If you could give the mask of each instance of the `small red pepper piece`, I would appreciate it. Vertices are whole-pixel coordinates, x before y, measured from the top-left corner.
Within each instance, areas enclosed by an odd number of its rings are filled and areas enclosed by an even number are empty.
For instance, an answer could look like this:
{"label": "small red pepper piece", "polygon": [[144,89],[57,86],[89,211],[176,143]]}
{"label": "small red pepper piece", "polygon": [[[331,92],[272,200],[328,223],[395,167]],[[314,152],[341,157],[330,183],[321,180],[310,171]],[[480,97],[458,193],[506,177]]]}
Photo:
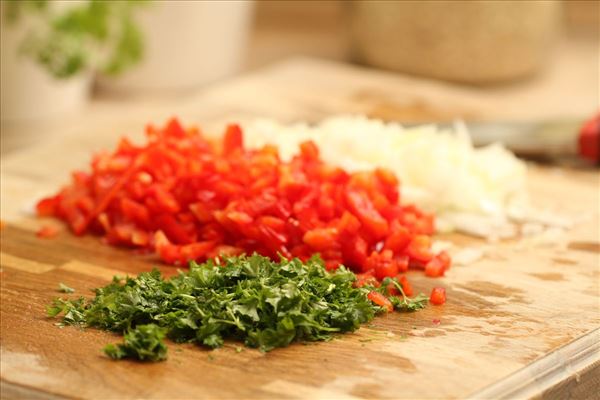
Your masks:
{"label": "small red pepper piece", "polygon": [[59,232],[59,230],[53,226],[45,225],[40,228],[36,233],[37,237],[42,238],[48,239],[53,238],[57,236]]}
{"label": "small red pepper piece", "polygon": [[439,287],[434,287],[432,291],[430,297],[430,303],[434,305],[443,305],[446,301],[446,292],[445,288]]}
{"label": "small red pepper piece", "polygon": [[393,306],[389,299],[380,293],[379,292],[371,291],[367,296],[369,300],[385,309],[388,313],[393,311]]}

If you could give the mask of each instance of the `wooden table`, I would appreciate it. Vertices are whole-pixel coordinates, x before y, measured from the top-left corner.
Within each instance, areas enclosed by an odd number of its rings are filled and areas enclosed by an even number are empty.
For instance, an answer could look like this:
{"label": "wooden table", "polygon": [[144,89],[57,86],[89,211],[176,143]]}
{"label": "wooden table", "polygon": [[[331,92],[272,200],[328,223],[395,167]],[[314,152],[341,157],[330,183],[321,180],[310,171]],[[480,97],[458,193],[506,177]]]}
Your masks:
{"label": "wooden table", "polygon": [[[44,307],[55,295],[58,282],[65,282],[81,294],[108,281],[113,274],[134,274],[152,267],[157,261],[102,245],[95,237],[76,238],[64,231],[54,240],[37,239],[33,233],[42,223],[26,214],[35,199],[56,189],[74,168],[85,166],[92,151],[112,147],[124,132],[139,140],[146,121],[161,123],[170,115],[180,115],[185,123],[200,123],[209,132],[218,132],[226,121],[244,121],[261,115],[289,121],[302,119],[315,121],[333,113],[362,112],[381,117],[418,120],[461,115],[476,118],[536,118],[549,110],[532,104],[527,110],[509,101],[510,95],[497,97],[475,88],[466,89],[309,59],[295,59],[249,74],[169,104],[141,102],[118,109],[112,104],[95,103],[93,110],[35,147],[2,158],[1,193],[1,276],[0,336],[2,398],[464,398],[591,397],[599,393],[600,357],[600,315],[599,172],[532,167],[528,186],[536,206],[585,217],[555,243],[511,242],[489,244],[456,235],[448,238],[461,246],[486,246],[487,257],[473,264],[452,269],[444,279],[433,280],[414,273],[415,287],[427,293],[433,286],[447,286],[448,304],[411,314],[395,314],[376,319],[373,325],[333,341],[306,346],[299,344],[265,354],[250,349],[237,354],[232,344],[212,352],[193,346],[170,345],[169,361],[156,364],[110,361],[99,352],[104,344],[120,340],[116,336],[94,330],[60,329],[44,316]],[[565,106],[556,100],[549,109],[569,114],[590,112],[597,105],[588,100],[590,110]]]}

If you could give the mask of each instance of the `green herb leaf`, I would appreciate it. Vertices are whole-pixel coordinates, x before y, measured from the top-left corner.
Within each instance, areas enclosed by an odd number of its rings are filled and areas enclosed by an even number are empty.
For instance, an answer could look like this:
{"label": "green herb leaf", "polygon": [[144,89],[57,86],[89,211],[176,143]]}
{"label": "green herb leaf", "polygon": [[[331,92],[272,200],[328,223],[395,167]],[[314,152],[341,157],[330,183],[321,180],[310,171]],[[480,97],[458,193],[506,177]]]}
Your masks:
{"label": "green herb leaf", "polygon": [[21,53],[31,58],[48,71],[53,76],[61,79],[73,76],[85,70],[91,71],[99,69],[109,74],[119,74],[142,59],[144,46],[142,34],[133,17],[136,10],[148,2],[141,0],[124,0],[120,1],[90,0],[82,2],[75,2],[66,8],[50,7],[52,2],[45,0],[22,0],[2,2],[6,21],[13,25],[28,17],[31,21],[24,21],[28,28],[20,46]]}
{"label": "green herb leaf", "polygon": [[167,359],[167,348],[163,341],[166,334],[166,329],[160,327],[154,324],[149,324],[145,325],[138,325],[136,328],[128,329],[124,336],[124,343],[115,345],[111,344],[107,345],[104,349],[105,354],[114,359],[132,358],[144,361],[159,361]]}
{"label": "green herb leaf", "polygon": [[[312,258],[304,264],[297,259],[275,262],[266,257],[253,255],[223,259],[219,266],[210,260],[204,264],[190,263],[190,269],[170,279],[164,279],[158,270],[143,273],[134,278],[115,278],[112,283],[95,291],[96,297],[87,301],[82,298],[75,300],[56,299],[48,309],[49,316],[62,315],[62,323],[73,325],[85,325],[125,334],[124,344],[106,346],[105,352],[114,359],[128,357],[143,360],[159,360],[166,357],[166,348],[162,340],[165,335],[175,342],[191,342],[212,348],[221,347],[228,338],[242,341],[245,345],[266,351],[298,341],[306,342],[330,340],[335,334],[357,330],[361,324],[371,321],[381,309],[366,298],[370,290],[385,290],[386,282],[379,288],[366,287],[354,288],[355,275],[343,267],[328,273],[319,257]],[[426,298],[408,299],[402,291],[403,297],[389,296],[395,307],[403,311],[413,311],[425,306]]]}
{"label": "green herb leaf", "polygon": [[59,287],[58,291],[64,293],[74,293],[75,291],[74,289],[62,283],[59,283]]}
{"label": "green herb leaf", "polygon": [[[369,286],[369,290],[374,290],[388,297],[388,298],[396,310],[406,312],[416,311],[426,307],[428,301],[428,297],[421,293],[413,298],[409,298],[404,292],[403,288],[396,278],[386,277],[381,283],[380,287]],[[400,293],[402,297],[390,295],[388,288],[391,283]]]}

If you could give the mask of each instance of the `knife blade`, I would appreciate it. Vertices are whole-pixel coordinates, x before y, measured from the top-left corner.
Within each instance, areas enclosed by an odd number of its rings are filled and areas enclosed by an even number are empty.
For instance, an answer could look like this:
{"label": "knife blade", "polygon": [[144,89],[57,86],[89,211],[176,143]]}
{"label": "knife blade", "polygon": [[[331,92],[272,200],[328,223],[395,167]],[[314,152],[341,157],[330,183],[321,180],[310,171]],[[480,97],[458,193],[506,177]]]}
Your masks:
{"label": "knife blade", "polygon": [[[501,122],[469,121],[464,123],[475,146],[483,146],[498,142],[503,144],[509,149],[519,156],[541,160],[551,160],[560,158],[575,157],[583,158],[597,164],[600,160],[599,152],[600,146],[600,114],[587,122],[577,119],[562,119],[542,121],[507,121]],[[441,124],[440,127],[449,127],[451,124]]]}

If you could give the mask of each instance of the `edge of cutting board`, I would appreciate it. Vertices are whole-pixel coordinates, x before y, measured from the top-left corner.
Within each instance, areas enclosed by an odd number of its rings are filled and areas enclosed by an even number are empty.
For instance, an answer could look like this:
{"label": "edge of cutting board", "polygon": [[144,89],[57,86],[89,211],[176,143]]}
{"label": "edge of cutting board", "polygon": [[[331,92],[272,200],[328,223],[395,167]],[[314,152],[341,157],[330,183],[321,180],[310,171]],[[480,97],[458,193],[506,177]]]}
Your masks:
{"label": "edge of cutting board", "polygon": [[[593,398],[594,388],[600,387],[600,349],[600,328],[596,328],[568,344],[541,358],[501,380],[473,394],[468,398],[475,399],[518,399],[539,397],[546,398]],[[577,396],[566,396],[568,392],[574,391],[570,384],[572,380],[576,385],[581,381],[586,381],[586,386],[582,388],[577,388]]]}
{"label": "edge of cutting board", "polygon": [[23,400],[60,400],[68,398],[44,391],[8,381],[3,378],[0,382],[0,399]]}
{"label": "edge of cutting board", "polygon": [[[600,386],[600,328],[597,328],[516,372],[502,380],[475,393],[468,398],[473,399],[520,399],[539,398],[550,399],[569,398],[580,399],[598,396],[596,389]],[[15,383],[2,379],[0,383],[0,397],[14,399],[55,400],[69,398]]]}

